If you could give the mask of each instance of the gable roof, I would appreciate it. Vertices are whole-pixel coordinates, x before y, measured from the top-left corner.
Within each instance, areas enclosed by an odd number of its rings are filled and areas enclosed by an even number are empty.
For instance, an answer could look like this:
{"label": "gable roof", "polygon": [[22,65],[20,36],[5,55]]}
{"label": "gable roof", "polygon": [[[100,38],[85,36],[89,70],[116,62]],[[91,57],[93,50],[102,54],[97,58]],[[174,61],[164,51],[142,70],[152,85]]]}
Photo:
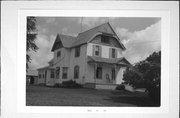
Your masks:
{"label": "gable roof", "polygon": [[121,42],[117,35],[114,31],[110,24],[109,23],[108,21],[107,23],[105,23],[90,29],[83,32],[79,33],[77,37],[74,37],[66,35],[62,35],[58,34],[54,43],[52,50],[53,52],[55,49],[57,41],[58,42],[62,42],[63,47],[69,48],[78,46],[86,43],[94,36],[95,36],[99,34],[103,34],[104,33],[109,34],[116,38],[121,46],[122,49],[125,50],[125,48],[123,44]]}
{"label": "gable roof", "polygon": [[54,51],[56,47],[57,43],[61,43],[63,47],[70,48],[72,44],[75,40],[76,37],[70,36],[69,35],[57,34],[57,35],[56,39],[54,43],[51,51]]}

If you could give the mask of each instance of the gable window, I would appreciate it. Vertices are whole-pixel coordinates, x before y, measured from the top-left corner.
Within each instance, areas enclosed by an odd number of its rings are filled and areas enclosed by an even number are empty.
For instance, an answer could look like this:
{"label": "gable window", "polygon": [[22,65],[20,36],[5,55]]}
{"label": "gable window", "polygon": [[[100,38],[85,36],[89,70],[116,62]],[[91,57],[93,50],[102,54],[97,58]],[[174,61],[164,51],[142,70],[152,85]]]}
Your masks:
{"label": "gable window", "polygon": [[75,48],[75,57],[79,57],[80,55],[80,46],[76,47]]}
{"label": "gable window", "polygon": [[95,47],[94,52],[95,56],[100,56],[100,46],[96,45],[95,45],[94,49]]}
{"label": "gable window", "polygon": [[61,57],[61,51],[58,51],[57,53],[57,57]]}
{"label": "gable window", "polygon": [[102,67],[97,67],[96,72],[96,77],[97,79],[101,79],[102,77]]}
{"label": "gable window", "polygon": [[78,65],[74,67],[74,78],[77,79],[79,78],[79,66]]}
{"label": "gable window", "polygon": [[102,35],[101,38],[101,42],[103,43],[107,43],[108,45],[109,41],[109,37],[107,36]]}
{"label": "gable window", "polygon": [[63,79],[67,79],[68,69],[67,67],[63,67],[62,70],[63,68],[62,73],[62,77]]}
{"label": "gable window", "polygon": [[50,77],[53,78],[54,78],[54,70],[51,70],[51,74]]}
{"label": "gable window", "polygon": [[56,79],[59,79],[60,69],[60,67],[56,67]]}

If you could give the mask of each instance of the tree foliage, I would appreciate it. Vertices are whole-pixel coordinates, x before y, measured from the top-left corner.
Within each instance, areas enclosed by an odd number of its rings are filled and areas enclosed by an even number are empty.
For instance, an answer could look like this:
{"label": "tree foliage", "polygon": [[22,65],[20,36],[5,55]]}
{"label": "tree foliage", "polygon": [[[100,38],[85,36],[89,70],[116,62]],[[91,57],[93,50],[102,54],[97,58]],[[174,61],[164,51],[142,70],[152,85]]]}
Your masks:
{"label": "tree foliage", "polygon": [[126,70],[123,76],[123,80],[127,83],[131,85],[135,88],[146,88],[149,92],[149,96],[155,98],[155,99],[159,99],[160,97],[160,84],[161,66],[161,52],[159,51],[160,52],[155,52],[148,57],[144,60],[139,62],[136,64],[131,68],[126,69]]}
{"label": "tree foliage", "polygon": [[35,17],[30,17],[32,16],[28,17],[27,18],[27,25],[26,40],[26,70],[29,68],[28,63],[32,62],[31,61],[30,55],[27,53],[32,50],[34,51],[38,50],[38,48],[36,44],[35,43],[36,38],[37,34],[37,30],[36,25],[37,22]]}

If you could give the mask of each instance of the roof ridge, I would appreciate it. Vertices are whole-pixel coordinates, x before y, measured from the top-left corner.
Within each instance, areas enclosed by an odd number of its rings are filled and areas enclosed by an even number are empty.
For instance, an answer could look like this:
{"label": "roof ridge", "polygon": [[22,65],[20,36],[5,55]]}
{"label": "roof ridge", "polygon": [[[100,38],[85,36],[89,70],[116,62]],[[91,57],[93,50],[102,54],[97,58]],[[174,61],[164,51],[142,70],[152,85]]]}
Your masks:
{"label": "roof ridge", "polygon": [[96,28],[109,23],[110,22],[106,22],[104,23],[99,25],[89,29],[80,33],[78,33],[78,35],[86,32]]}
{"label": "roof ridge", "polygon": [[63,34],[58,33],[59,37],[61,35],[65,36],[69,36],[70,37],[77,38],[74,36]]}

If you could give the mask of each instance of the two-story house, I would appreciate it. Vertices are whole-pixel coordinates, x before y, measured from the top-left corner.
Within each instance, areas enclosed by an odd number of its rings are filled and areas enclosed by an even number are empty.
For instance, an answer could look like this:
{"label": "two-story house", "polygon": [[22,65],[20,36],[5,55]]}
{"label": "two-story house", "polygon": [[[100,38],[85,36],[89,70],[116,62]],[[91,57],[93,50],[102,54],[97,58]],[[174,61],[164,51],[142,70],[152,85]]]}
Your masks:
{"label": "two-story house", "polygon": [[44,83],[47,85],[52,86],[57,83],[61,83],[64,81],[73,80],[80,84],[84,85],[86,87],[95,88],[110,89],[114,89],[117,84],[121,84],[123,76],[123,72],[130,64],[123,56],[123,52],[125,48],[109,23],[103,24],[83,32],[79,33],[77,37],[67,36],[68,35],[57,34],[56,38],[51,51],[54,52],[54,57],[49,63],[50,66],[38,69],[39,73],[39,83]]}

